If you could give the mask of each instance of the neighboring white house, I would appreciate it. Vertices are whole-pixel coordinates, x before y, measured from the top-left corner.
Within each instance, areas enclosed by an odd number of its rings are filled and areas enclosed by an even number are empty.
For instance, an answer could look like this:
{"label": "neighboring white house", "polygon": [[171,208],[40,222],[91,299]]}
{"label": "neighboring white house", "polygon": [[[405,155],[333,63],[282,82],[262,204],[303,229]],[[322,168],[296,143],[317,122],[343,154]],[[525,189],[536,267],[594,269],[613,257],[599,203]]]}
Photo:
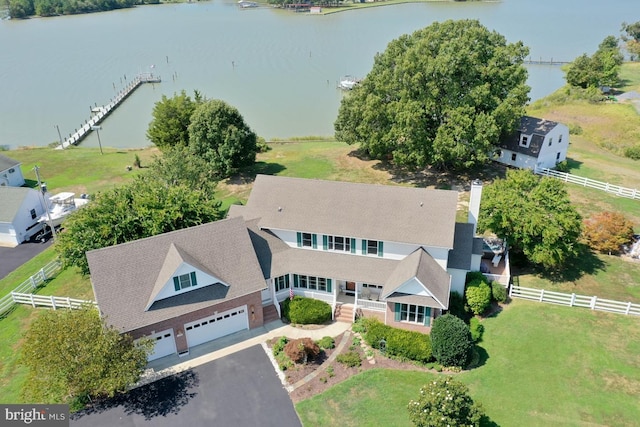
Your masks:
{"label": "neighboring white house", "polygon": [[5,156],[0,153],[0,186],[6,186],[19,187],[25,184],[25,181],[20,167],[21,163],[17,161]]}
{"label": "neighboring white house", "polygon": [[554,168],[556,164],[566,159],[569,142],[569,130],[566,125],[556,122],[527,116],[523,116],[518,131],[498,143],[499,147],[495,160],[500,163],[519,168],[533,170],[537,167],[548,168]]}
{"label": "neighboring white house", "polygon": [[0,246],[8,246],[13,247],[27,240],[40,231],[41,231],[42,225],[38,223],[38,218],[45,212],[41,195],[37,190],[21,187],[0,186]]}
{"label": "neighboring white house", "polygon": [[[150,335],[157,343],[152,359],[175,353],[187,352],[191,347],[243,329],[252,329],[280,316],[280,303],[293,294],[321,300],[331,304],[336,319],[351,322],[355,314],[374,317],[396,327],[427,332],[433,319],[449,308],[450,291],[464,292],[466,272],[480,270],[483,239],[474,237],[476,212],[470,215],[471,223],[456,223],[458,193],[453,191],[257,175],[246,205],[232,205],[227,219],[89,252],[87,256],[94,291],[99,308],[113,326],[138,338]],[[473,183],[470,206],[472,210],[478,208],[482,185]]]}

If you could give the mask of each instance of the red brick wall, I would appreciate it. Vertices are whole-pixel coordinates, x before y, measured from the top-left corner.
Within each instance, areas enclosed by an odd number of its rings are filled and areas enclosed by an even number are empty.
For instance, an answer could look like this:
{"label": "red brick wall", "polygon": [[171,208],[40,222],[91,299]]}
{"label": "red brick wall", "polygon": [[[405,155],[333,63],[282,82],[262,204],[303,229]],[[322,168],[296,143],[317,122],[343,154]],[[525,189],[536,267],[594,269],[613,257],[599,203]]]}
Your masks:
{"label": "red brick wall", "polygon": [[[407,330],[415,331],[427,334],[430,333],[430,327],[422,325],[412,323],[402,322],[395,321],[394,303],[387,303],[387,313],[386,311],[387,319],[387,324],[394,327]],[[432,317],[434,314],[435,309],[432,309]],[[431,321],[433,321],[433,316]]]}
{"label": "red brick wall", "polygon": [[[184,324],[212,315],[216,312],[223,312],[246,304],[248,312],[249,328],[252,329],[263,325],[263,312],[262,307],[261,292],[259,291],[246,296],[223,302],[214,306],[192,312],[179,317],[174,318],[145,327],[130,331],[129,334],[135,339],[168,329],[173,329],[176,342],[177,351],[182,352],[188,350],[186,336],[184,333]],[[178,337],[180,331],[183,333]]]}

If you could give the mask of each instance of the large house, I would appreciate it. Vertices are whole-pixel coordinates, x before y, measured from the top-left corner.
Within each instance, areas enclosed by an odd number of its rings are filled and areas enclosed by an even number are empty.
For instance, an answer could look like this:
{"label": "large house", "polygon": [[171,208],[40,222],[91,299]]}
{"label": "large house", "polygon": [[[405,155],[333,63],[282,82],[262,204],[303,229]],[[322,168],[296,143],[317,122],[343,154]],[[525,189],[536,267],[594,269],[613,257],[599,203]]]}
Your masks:
{"label": "large house", "polygon": [[24,187],[0,186],[0,246],[7,246],[14,247],[27,240],[37,233],[41,231],[42,227],[38,220],[45,212],[41,194],[36,190]]}
{"label": "large house", "polygon": [[569,143],[569,130],[566,125],[551,121],[524,115],[521,119],[518,130],[506,138],[500,141],[499,146],[495,160],[500,163],[518,168],[535,170],[535,168],[553,168],[559,163],[566,159]]}
{"label": "large house", "polygon": [[25,184],[25,181],[20,167],[21,163],[6,156],[0,154],[0,186],[8,186],[19,187]]}
{"label": "large house", "polygon": [[[326,301],[343,320],[352,321],[355,315],[375,316],[389,325],[427,332],[433,319],[448,308],[450,291],[463,292],[466,272],[479,270],[483,240],[474,237],[476,212],[470,213],[471,223],[455,223],[458,193],[450,191],[291,178],[260,175],[255,180],[247,205],[232,205],[227,219],[94,251],[87,254],[95,296],[101,312],[112,325],[136,338],[151,336],[157,343],[152,359],[175,353],[186,353],[190,347],[242,330],[258,327],[274,312],[276,319],[280,312],[279,303],[293,294]],[[473,185],[471,210],[479,206],[481,185]]]}

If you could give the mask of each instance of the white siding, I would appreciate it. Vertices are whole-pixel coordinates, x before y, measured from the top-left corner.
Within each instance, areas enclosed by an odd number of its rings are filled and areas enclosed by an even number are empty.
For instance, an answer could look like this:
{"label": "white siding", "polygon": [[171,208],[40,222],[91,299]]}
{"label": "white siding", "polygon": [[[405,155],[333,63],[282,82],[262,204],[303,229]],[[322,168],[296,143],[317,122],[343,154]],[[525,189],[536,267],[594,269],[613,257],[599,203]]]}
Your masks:
{"label": "white siding", "polygon": [[[496,160],[501,163],[506,165],[516,167],[522,169],[529,169],[533,170],[536,165],[537,159],[533,157],[519,153],[516,153],[510,150],[506,149],[501,149],[501,153],[500,157]],[[512,159],[512,154],[516,154],[516,159],[514,162]]]}
{"label": "white siding", "polygon": [[[38,218],[45,212],[40,197],[40,193],[35,190],[31,190],[26,195],[23,201],[11,223],[4,223],[4,226],[0,228],[0,241],[4,244],[14,246],[23,242],[29,239],[40,231],[41,227],[37,226]],[[31,216],[31,209],[35,210],[35,219]]]}
{"label": "white siding", "polygon": [[[219,279],[196,269],[188,264],[182,263],[174,273],[171,278],[167,281],[162,289],[154,299],[156,301],[193,290],[219,282],[223,282]],[[173,277],[188,274],[195,271],[196,275],[197,286],[184,289],[185,290],[175,291]]]}
{"label": "white siding", "polygon": [[20,165],[17,165],[0,172],[0,185],[6,185],[14,187],[19,187],[24,185],[25,181],[21,170]]}
{"label": "white siding", "polygon": [[480,268],[482,255],[480,255],[472,254],[471,262],[470,271],[480,271]]}
{"label": "white siding", "polygon": [[[569,142],[569,131],[567,126],[562,124],[557,124],[547,135],[542,146],[537,160],[537,164],[539,167],[550,168],[554,168],[556,164],[566,159]],[[560,156],[557,160],[557,154],[560,153]],[[560,142],[560,137],[562,134],[562,141]],[[552,141],[550,147],[549,144],[550,139]]]}
{"label": "white siding", "polygon": [[463,296],[464,293],[466,274],[467,273],[465,270],[455,269],[448,269],[447,271],[451,276],[451,292],[456,292]]}

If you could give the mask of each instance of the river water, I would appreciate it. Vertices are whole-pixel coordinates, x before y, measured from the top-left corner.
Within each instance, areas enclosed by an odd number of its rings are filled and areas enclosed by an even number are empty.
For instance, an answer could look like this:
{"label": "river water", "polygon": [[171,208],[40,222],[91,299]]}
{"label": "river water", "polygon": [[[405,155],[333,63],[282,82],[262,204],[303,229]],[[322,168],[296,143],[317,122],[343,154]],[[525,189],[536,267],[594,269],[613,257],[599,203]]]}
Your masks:
{"label": "river water", "polygon": [[[640,20],[637,0],[612,0],[608,2],[580,0],[506,0],[499,2],[442,2],[395,5],[319,16],[289,12],[268,8],[240,9],[234,0],[214,0],[210,2],[159,5],[95,14],[15,21],[0,21],[0,145],[11,146],[45,145],[58,140],[57,127],[64,138],[89,117],[89,106],[106,104],[135,73],[153,71],[162,76],[162,83],[142,86],[102,124],[100,135],[103,146],[136,147],[150,145],[145,136],[154,103],[183,89],[190,93],[197,88],[205,97],[222,99],[238,108],[253,129],[266,139],[299,136],[331,136],[342,93],[335,88],[337,80],[346,73],[363,78],[371,68],[375,53],[383,51],[391,40],[437,21],[472,18],[504,35],[510,43],[521,40],[530,48],[532,59],[569,61],[583,53],[592,53],[606,35],[618,35],[622,21],[633,22]],[[563,74],[559,66],[529,66],[532,101],[545,96],[563,85]],[[98,146],[95,134],[83,141],[82,146]]]}

